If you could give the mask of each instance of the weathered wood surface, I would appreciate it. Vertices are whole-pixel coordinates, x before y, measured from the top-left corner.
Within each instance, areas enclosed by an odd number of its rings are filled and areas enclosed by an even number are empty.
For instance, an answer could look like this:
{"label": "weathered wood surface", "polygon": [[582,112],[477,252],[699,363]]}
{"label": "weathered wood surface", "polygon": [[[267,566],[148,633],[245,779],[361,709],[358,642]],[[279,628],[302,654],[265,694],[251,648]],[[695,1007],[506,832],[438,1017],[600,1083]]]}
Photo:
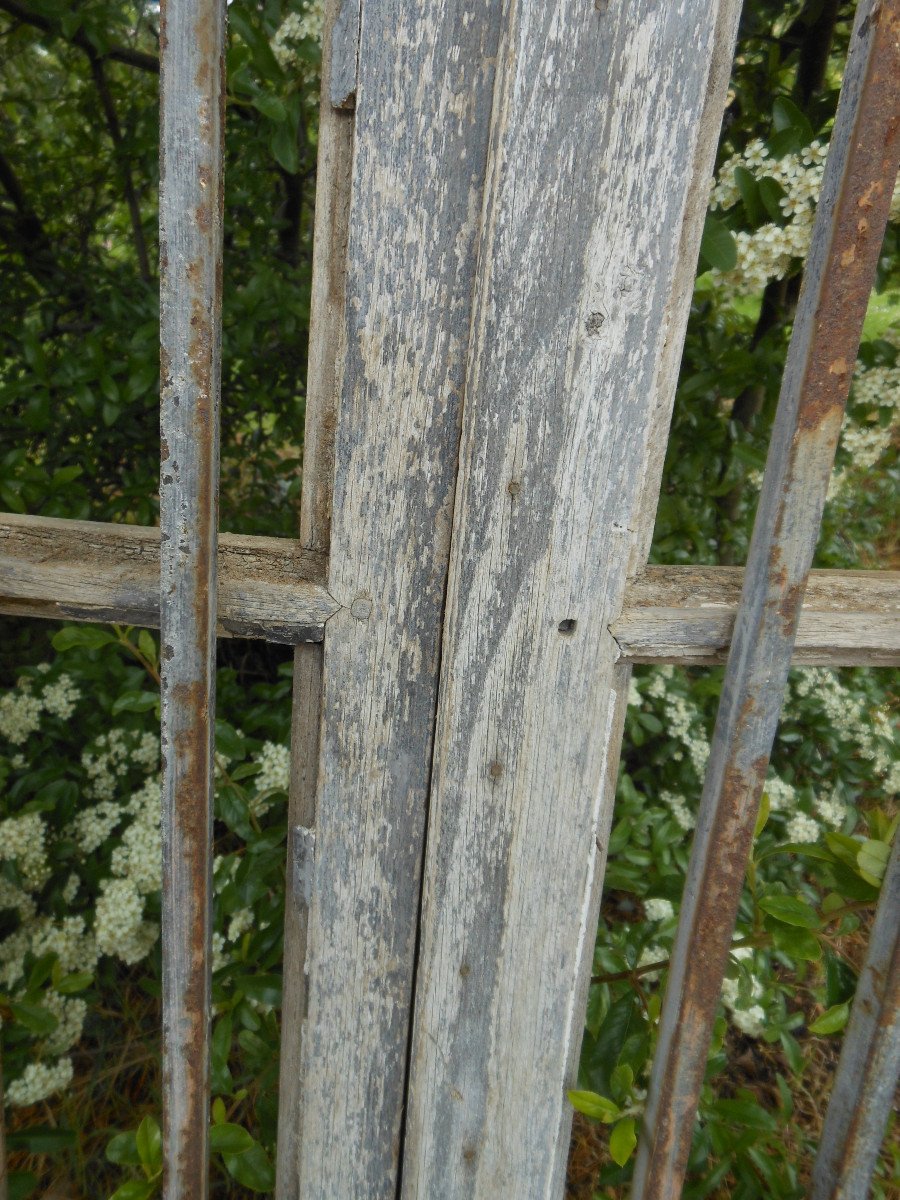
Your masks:
{"label": "weathered wood surface", "polygon": [[597,8],[569,0],[557,5],[507,5],[498,60],[485,210],[467,378],[433,770],[402,1188],[406,1200],[561,1196],[571,1114],[564,1090],[574,1082],[613,789],[607,780],[618,752],[624,670],[607,626],[621,613],[631,552],[648,534],[638,523],[653,518],[642,483],[648,465],[648,429],[665,425],[675,391],[669,339],[682,342],[689,298],[680,257],[696,246],[711,169],[737,20],[737,4],[692,0],[673,6],[642,0]]}
{"label": "weathered wood surface", "polygon": [[[346,266],[353,141],[353,114],[333,107],[332,32],[345,0],[326,0],[323,25],[322,60],[322,97],[319,118],[310,338],[306,399],[300,531],[301,544],[321,556],[324,569],[330,540],[336,409],[344,356]],[[289,836],[287,857],[278,1130],[276,1152],[276,1200],[301,1200],[299,1150],[303,1117],[301,1098],[303,1038],[307,1007],[306,961],[309,905],[314,867],[316,796],[320,747],[323,656],[321,645],[299,645],[295,651],[291,751],[291,775],[288,811]],[[352,51],[354,91],[359,28],[359,0],[348,0],[356,6],[355,40]]]}
{"label": "weathered wood surface", "polygon": [[661,1018],[633,1181],[633,1200],[676,1200],[681,1194],[713,1027],[774,736],[779,719],[803,597],[818,535],[833,459],[900,158],[900,0],[860,0],[782,385],[712,743]]}
{"label": "weathered wood surface", "polygon": [[[56,619],[159,626],[159,530],[142,527],[0,514],[0,614]],[[326,622],[339,607],[325,587],[326,555],[308,544],[321,545],[322,537],[307,532],[304,541],[220,533],[218,563],[218,636],[238,636],[294,644],[321,641]],[[738,567],[649,566],[627,584],[622,614],[609,626],[624,661],[706,665],[725,661],[740,597],[744,570]],[[900,664],[900,571],[812,571],[804,598],[793,658],[794,665],[889,666]],[[311,435],[307,424],[308,445],[322,446],[329,469],[333,464],[327,442],[333,419]],[[311,483],[320,476],[308,461],[305,474],[315,495],[330,499],[330,492]],[[306,413],[329,409],[325,398],[313,405],[310,390]]]}
{"label": "weathered wood surface", "polygon": [[900,1070],[900,835],[895,835],[891,856],[884,878],[864,966],[861,971],[811,1179],[810,1200],[860,1200],[867,1196],[887,1122],[894,1102]]}
{"label": "weathered wood surface", "polygon": [[417,5],[363,5],[356,101],[345,313],[347,348],[338,410],[328,590],[343,606],[326,625],[322,738],[315,820],[315,862],[308,930],[308,1014],[302,1049],[299,1195],[308,1200],[358,1196],[378,1200],[396,1195],[423,842],[462,391],[483,186],[500,6],[490,0],[425,0]]}
{"label": "weathered wood surface", "polygon": [[163,1193],[165,1200],[206,1200],[209,1184],[209,1032],[211,980],[211,880],[215,690],[222,255],[225,0],[162,0],[160,15],[160,319],[161,381],[160,568],[162,753]]}
{"label": "weathered wood surface", "polygon": [[[160,607],[160,531],[153,528],[2,514],[0,518],[0,612],[13,615],[158,627]],[[324,623],[338,607],[324,587],[325,559],[320,553],[307,551],[294,540],[220,534],[218,545],[218,635],[262,638],[289,643],[321,640]]]}
{"label": "weathered wood surface", "polygon": [[[623,657],[632,662],[707,665],[726,661],[743,581],[743,568],[650,566],[628,584],[623,613],[610,626]],[[793,666],[812,665],[841,666],[860,665],[883,666],[900,665],[900,572],[840,571],[811,571],[803,602],[792,661]]]}

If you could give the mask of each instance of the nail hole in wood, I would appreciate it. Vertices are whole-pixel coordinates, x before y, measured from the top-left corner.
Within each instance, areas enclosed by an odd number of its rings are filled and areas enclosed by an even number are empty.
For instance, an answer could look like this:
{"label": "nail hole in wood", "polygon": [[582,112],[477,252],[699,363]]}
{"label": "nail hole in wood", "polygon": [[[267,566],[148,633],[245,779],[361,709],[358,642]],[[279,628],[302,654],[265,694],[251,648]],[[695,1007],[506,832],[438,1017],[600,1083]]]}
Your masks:
{"label": "nail hole in wood", "polygon": [[575,633],[577,623],[574,618],[566,618],[559,623],[558,628],[559,632],[568,635]]}

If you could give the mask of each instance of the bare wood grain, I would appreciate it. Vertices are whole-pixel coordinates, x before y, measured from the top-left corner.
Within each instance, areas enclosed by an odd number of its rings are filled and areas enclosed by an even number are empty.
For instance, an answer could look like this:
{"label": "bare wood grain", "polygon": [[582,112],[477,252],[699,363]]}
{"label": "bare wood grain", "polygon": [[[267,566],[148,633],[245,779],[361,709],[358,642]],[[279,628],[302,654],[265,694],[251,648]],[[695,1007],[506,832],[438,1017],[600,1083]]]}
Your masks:
{"label": "bare wood grain", "polygon": [[[319,116],[315,227],[300,529],[301,542],[321,555],[324,567],[330,541],[336,412],[344,358],[347,249],[352,170],[353,120],[347,101],[355,93],[359,34],[359,0],[326,0],[323,25],[322,90]],[[316,797],[321,733],[323,662],[322,645],[299,645],[295,651],[288,821],[290,831],[306,831],[289,837],[287,854],[278,1132],[276,1152],[276,1200],[301,1200],[300,1161],[302,1106],[303,1040],[308,1001],[306,967],[309,904],[314,876],[314,861],[308,855],[315,842]],[[352,38],[348,56],[345,36],[339,57],[342,81],[334,82],[334,32],[349,8]],[[304,883],[302,891],[292,886],[302,868]],[[339,110],[332,103],[336,89],[342,91]]]}
{"label": "bare wood grain", "polygon": [[622,609],[630,562],[644,541],[652,510],[642,484],[648,469],[648,430],[659,436],[675,390],[670,360],[683,340],[688,300],[682,257],[695,249],[703,208],[694,198],[708,184],[737,19],[737,4],[690,0],[675,7],[642,0],[598,10],[570,0],[554,5],[509,4],[499,53],[484,225],[469,359],[438,710],[402,1191],[405,1200],[561,1196],[571,1114],[564,1090],[572,1084],[580,1042],[612,793],[608,775],[618,755],[624,669],[608,627]]}
{"label": "bare wood grain", "polygon": [[[60,620],[106,622],[158,627],[160,606],[160,531],[153,528],[0,514],[0,613]],[[325,622],[338,607],[324,587],[324,555],[302,549],[300,542],[282,539],[220,534],[218,546],[218,636],[243,636],[283,642],[320,641]]]}
{"label": "bare wood grain", "polygon": [[300,1193],[305,1199],[362,1196],[375,1200],[396,1196],[421,863],[460,412],[500,8],[493,0],[429,0],[415,5],[362,5],[347,268],[345,370],[338,412],[328,590],[343,606],[326,625],[322,741],[316,809],[315,868],[309,917],[308,1014],[303,1046]]}
{"label": "bare wood grain", "polygon": [[[709,665],[726,661],[743,582],[743,568],[653,566],[647,568],[628,585],[623,612],[610,627],[624,658],[631,662]],[[900,571],[812,571],[804,598],[792,660],[793,665],[854,666],[891,666],[900,664]]]}
{"label": "bare wood grain", "polygon": [[[0,614],[60,620],[159,626],[159,531],[151,528],[0,514]],[[220,534],[218,572],[218,635],[257,638],[293,645],[322,641],[325,623],[339,607],[325,587],[326,556],[294,540]],[[744,576],[740,567],[649,566],[628,582],[622,612],[609,626],[624,661],[706,665],[725,662]],[[900,573],[888,571],[811,571],[792,660],[795,665],[892,666],[900,663]]]}

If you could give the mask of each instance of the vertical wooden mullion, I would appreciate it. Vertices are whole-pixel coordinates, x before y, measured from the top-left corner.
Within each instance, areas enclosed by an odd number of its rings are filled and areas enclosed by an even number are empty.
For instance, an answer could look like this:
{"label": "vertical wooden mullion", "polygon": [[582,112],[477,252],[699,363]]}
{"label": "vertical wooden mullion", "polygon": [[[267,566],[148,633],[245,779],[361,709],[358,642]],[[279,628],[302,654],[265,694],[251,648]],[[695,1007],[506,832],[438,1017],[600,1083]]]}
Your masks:
{"label": "vertical wooden mullion", "polygon": [[564,1090],[573,1084],[580,1043],[628,677],[608,628],[621,609],[627,579],[648,542],[660,464],[647,443],[668,425],[696,255],[737,24],[738,4],[691,0],[676,7],[644,1],[593,7],[569,1],[555,5],[509,4],[499,53],[485,211],[469,356],[438,707],[402,1183],[404,1200],[550,1198],[562,1193],[571,1112]]}
{"label": "vertical wooden mullion", "polygon": [[821,1135],[810,1187],[810,1200],[859,1200],[867,1195],[896,1091],[900,1069],[900,834],[895,833],[892,852],[884,877],[866,958],[861,972]]}
{"label": "vertical wooden mullion", "polygon": [[212,805],[214,736],[223,176],[224,0],[164,0],[161,9],[160,234],[161,301],[161,632],[163,799],[163,1040],[164,1194],[167,1200],[203,1200],[208,1192],[209,1060]]}
{"label": "vertical wooden mullion", "polygon": [[[346,263],[353,137],[353,111],[335,108],[330,102],[333,30],[344,0],[326,0],[323,22],[322,61],[322,93],[319,114],[312,294],[306,401],[300,540],[306,548],[327,552],[330,538],[334,457],[335,415],[343,361]],[[300,1200],[299,1150],[301,1134],[302,1043],[307,1004],[308,883],[313,864],[323,669],[323,645],[306,643],[295,649],[292,706],[291,761],[288,827],[276,1179],[276,1200]]]}
{"label": "vertical wooden mullion", "polygon": [[675,1200],[681,1193],[714,1018],[792,653],[804,591],[815,548],[829,477],[900,158],[900,0],[862,0],[859,6],[773,432],[716,723],[661,1020],[633,1186],[635,1200]]}
{"label": "vertical wooden mullion", "polygon": [[500,6],[495,0],[427,0],[419,4],[362,6],[342,322],[347,336],[336,413],[334,486],[328,589],[342,606],[325,628],[321,747],[315,807],[314,866],[308,876],[307,1012],[299,1065],[297,1192],[305,1199],[343,1197],[394,1198],[397,1186],[421,863],[437,684],[437,670],[464,374]]}

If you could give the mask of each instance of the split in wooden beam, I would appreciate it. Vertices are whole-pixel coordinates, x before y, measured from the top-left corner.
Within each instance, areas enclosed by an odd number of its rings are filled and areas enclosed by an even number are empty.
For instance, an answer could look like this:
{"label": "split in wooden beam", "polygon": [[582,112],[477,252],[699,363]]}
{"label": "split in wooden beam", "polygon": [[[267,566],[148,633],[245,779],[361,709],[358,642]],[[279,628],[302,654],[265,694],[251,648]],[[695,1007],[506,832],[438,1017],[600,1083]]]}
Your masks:
{"label": "split in wooden beam", "polygon": [[[157,627],[159,618],[159,530],[151,528],[0,514],[0,614],[61,620],[104,622]],[[740,567],[650,566],[629,584],[622,614],[610,626],[624,662],[710,665],[725,662],[744,575]],[[219,636],[238,636],[291,644],[322,641],[325,622],[341,607],[324,585],[324,554],[308,550],[296,540],[223,534],[219,537]],[[806,593],[792,662],[808,666],[900,666],[900,571],[812,571]]]}

